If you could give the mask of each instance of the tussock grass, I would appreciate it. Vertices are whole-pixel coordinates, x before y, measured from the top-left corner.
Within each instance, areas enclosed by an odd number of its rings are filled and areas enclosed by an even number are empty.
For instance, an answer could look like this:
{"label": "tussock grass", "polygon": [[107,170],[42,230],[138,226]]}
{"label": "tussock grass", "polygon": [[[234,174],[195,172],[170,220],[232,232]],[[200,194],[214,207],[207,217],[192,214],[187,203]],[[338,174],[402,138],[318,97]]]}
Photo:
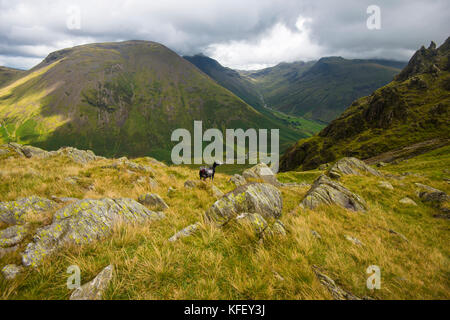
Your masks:
{"label": "tussock grass", "polygon": [[[203,214],[215,201],[208,182],[195,189],[184,189],[184,182],[189,179],[197,181],[197,171],[186,167],[154,167],[157,189],[137,182],[140,177],[153,175],[148,173],[131,174],[124,170],[102,168],[114,160],[96,161],[85,166],[77,165],[63,157],[44,159],[8,159],[0,162],[2,177],[0,188],[1,202],[29,195],[50,196],[70,196],[83,198],[124,197],[136,199],[143,193],[152,192],[159,194],[169,205],[165,219],[144,225],[121,225],[114,230],[112,237],[84,246],[69,245],[48,259],[37,270],[28,269],[14,281],[7,281],[0,277],[0,299],[67,299],[71,293],[66,286],[69,265],[79,265],[83,283],[90,281],[107,265],[115,264],[115,276],[105,295],[105,299],[332,299],[331,293],[319,283],[311,267],[317,264],[340,286],[360,297],[369,296],[376,299],[446,299],[450,298],[449,255],[449,221],[432,217],[438,210],[421,202],[416,195],[415,182],[422,182],[450,193],[448,183],[441,180],[450,161],[448,153],[443,150],[382,169],[387,173],[397,173],[417,170],[422,176],[409,175],[402,180],[383,178],[394,185],[394,191],[378,187],[379,178],[367,176],[343,176],[341,183],[368,201],[367,213],[357,213],[340,208],[323,206],[313,211],[297,207],[309,187],[282,187],[283,205],[282,221],[287,227],[288,235],[260,241],[249,226],[232,223],[221,229],[203,223]],[[377,264],[381,269],[381,290],[372,291],[366,288],[366,268]],[[311,182],[320,172],[293,172],[280,174],[280,180],[290,182]],[[198,221],[202,222],[200,230],[191,236],[172,243],[167,240],[179,230]],[[218,173],[213,183],[225,193],[234,189],[227,175]],[[0,259],[0,268],[9,263],[20,263],[20,255],[14,252]],[[406,195],[418,203],[417,207],[402,206],[398,201]],[[345,239],[346,235],[359,239],[364,245],[358,246]],[[68,182],[66,177],[80,177],[76,184]],[[169,186],[176,189],[170,197],[167,192]],[[312,236],[312,229],[320,234],[321,239]],[[405,235],[407,240],[389,230]],[[135,161],[145,164],[147,160],[139,159]]]}

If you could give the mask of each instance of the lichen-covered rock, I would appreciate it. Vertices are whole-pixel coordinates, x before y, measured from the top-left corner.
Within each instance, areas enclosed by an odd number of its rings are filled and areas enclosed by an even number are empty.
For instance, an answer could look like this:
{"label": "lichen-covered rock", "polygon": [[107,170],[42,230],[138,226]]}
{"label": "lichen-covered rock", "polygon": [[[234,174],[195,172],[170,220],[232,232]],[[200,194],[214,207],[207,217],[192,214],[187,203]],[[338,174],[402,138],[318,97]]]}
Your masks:
{"label": "lichen-covered rock", "polygon": [[21,150],[24,155],[28,158],[41,158],[41,159],[50,157],[53,154],[51,153],[36,147],[30,146],[21,146]]}
{"label": "lichen-covered rock", "polygon": [[9,264],[11,265],[6,265],[2,270],[2,274],[6,280],[12,280],[16,278],[23,270],[23,268],[14,264]]}
{"label": "lichen-covered rock", "polygon": [[178,232],[170,238],[169,239],[168,241],[173,242],[174,242],[181,238],[187,237],[193,234],[199,229],[200,225],[200,223],[196,223],[185,228]]}
{"label": "lichen-covered rock", "polygon": [[419,198],[424,202],[429,202],[435,205],[435,206],[439,206],[447,201],[450,201],[450,197],[444,192],[442,191],[429,186],[418,183],[414,184],[421,189],[418,193]]}
{"label": "lichen-covered rock", "polygon": [[147,205],[163,211],[169,208],[169,207],[166,203],[159,195],[155,194],[148,193],[143,195],[139,196],[138,202],[144,205]]}
{"label": "lichen-covered rock", "polygon": [[272,219],[268,221],[259,214],[257,213],[244,213],[235,218],[237,221],[247,223],[253,228],[255,232],[259,237],[264,238],[269,236],[280,235],[286,235],[286,229],[284,225],[280,220],[276,219],[276,220]]}
{"label": "lichen-covered rock", "polygon": [[105,159],[102,157],[97,156],[90,150],[81,150],[71,147],[63,147],[58,150],[57,153],[61,155],[65,155],[75,162],[83,165],[96,160]]}
{"label": "lichen-covered rock", "polygon": [[50,225],[39,229],[35,235],[32,243],[29,243],[25,251],[22,255],[22,261],[25,266],[38,266],[44,257],[53,252],[66,243],[85,244],[110,235],[114,227],[122,222],[127,223],[142,223],[150,221],[162,219],[165,214],[151,211],[144,206],[131,199],[112,199],[92,200],[86,199],[72,203],[56,212]]}
{"label": "lichen-covered rock", "polygon": [[228,181],[234,183],[237,187],[245,185],[247,183],[246,179],[242,176],[238,174],[234,174]]}
{"label": "lichen-covered rock", "polygon": [[1,221],[9,225],[21,224],[25,222],[27,216],[33,214],[37,212],[41,212],[49,210],[56,206],[55,202],[47,199],[35,196],[30,196],[32,197],[21,198],[15,201],[5,202],[0,203],[0,221]]}
{"label": "lichen-covered rock", "polygon": [[361,173],[366,174],[368,173],[377,176],[381,177],[382,175],[380,172],[367,165],[362,161],[356,158],[350,157],[348,158],[344,158],[336,162],[330,169],[328,173],[330,177],[337,179],[344,175],[360,175]]}
{"label": "lichen-covered rock", "polygon": [[398,202],[405,205],[413,206],[417,206],[416,202],[411,199],[407,197],[403,198]]}
{"label": "lichen-covered rock", "polygon": [[347,235],[345,235],[345,239],[353,243],[354,244],[359,246],[363,246],[363,243],[358,239],[354,237]]}
{"label": "lichen-covered rock", "polygon": [[281,192],[271,184],[256,183],[252,183],[237,188],[214,203],[211,208],[206,211],[205,215],[208,221],[212,221],[220,225],[224,225],[242,213],[257,213],[266,218],[277,218],[281,216],[282,208],[282,201]]}
{"label": "lichen-covered rock", "polygon": [[6,248],[14,246],[20,243],[24,239],[28,232],[26,227],[22,225],[16,225],[0,231],[0,248]]}
{"label": "lichen-covered rock", "polygon": [[394,190],[394,188],[391,183],[390,183],[386,181],[380,181],[378,184],[379,187],[382,188],[390,190]]}
{"label": "lichen-covered rock", "polygon": [[328,177],[322,174],[314,183],[301,203],[301,207],[305,208],[314,209],[320,205],[324,204],[327,205],[338,205],[354,211],[366,211],[366,206],[365,201],[357,195],[353,193],[340,184],[332,180]]}
{"label": "lichen-covered rock", "polygon": [[109,265],[104,269],[91,281],[74,290],[74,291],[70,297],[70,300],[101,300],[104,293],[108,288],[109,284],[112,279],[114,271],[114,265]]}
{"label": "lichen-covered rock", "polygon": [[271,169],[265,164],[261,163],[251,168],[244,171],[242,175],[246,180],[252,178],[262,179],[264,182],[272,184],[276,186],[280,186],[281,185],[278,181],[275,175]]}

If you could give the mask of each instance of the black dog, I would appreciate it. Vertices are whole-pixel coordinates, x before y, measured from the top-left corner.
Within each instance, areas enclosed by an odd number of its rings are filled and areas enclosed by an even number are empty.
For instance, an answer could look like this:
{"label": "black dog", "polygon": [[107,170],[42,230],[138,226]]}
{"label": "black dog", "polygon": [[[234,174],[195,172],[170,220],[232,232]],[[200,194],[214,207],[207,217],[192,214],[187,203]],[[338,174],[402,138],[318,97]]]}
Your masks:
{"label": "black dog", "polygon": [[199,171],[199,175],[201,180],[205,180],[208,178],[210,178],[213,182],[214,178],[216,167],[220,165],[219,163],[215,162],[214,162],[213,166],[208,168],[206,167],[201,167]]}

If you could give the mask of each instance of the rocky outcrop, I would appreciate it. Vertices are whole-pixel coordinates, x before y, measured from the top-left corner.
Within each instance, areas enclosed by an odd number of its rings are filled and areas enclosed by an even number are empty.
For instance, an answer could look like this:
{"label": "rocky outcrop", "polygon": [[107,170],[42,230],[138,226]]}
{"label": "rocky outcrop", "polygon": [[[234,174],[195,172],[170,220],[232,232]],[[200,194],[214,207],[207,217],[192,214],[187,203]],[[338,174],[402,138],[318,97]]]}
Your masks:
{"label": "rocky outcrop", "polygon": [[184,238],[189,236],[193,234],[199,229],[200,225],[200,223],[196,223],[185,228],[173,235],[168,241],[170,242],[174,242],[180,239],[180,238]]}
{"label": "rocky outcrop", "polygon": [[301,203],[301,207],[305,208],[314,209],[323,204],[328,205],[337,205],[355,211],[366,211],[366,206],[365,201],[357,195],[353,193],[340,184],[332,180],[328,177],[322,174],[314,183]]}
{"label": "rocky outcrop", "polygon": [[113,276],[114,270],[114,265],[109,265],[98,274],[93,280],[74,290],[74,291],[70,297],[70,300],[101,300],[104,293],[108,288]]}
{"label": "rocky outcrop", "polygon": [[30,196],[32,197],[21,198],[15,201],[5,202],[0,203],[0,221],[8,225],[21,224],[25,222],[28,215],[32,215],[38,212],[46,211],[56,207],[56,202],[43,198],[35,196]]}
{"label": "rocky outcrop", "polygon": [[328,172],[328,174],[331,178],[338,179],[344,175],[360,175],[361,173],[366,174],[368,173],[376,176],[381,177],[382,175],[380,172],[374,169],[367,165],[362,161],[356,158],[348,157],[349,158],[344,158],[340,160],[333,165]]}
{"label": "rocky outcrop", "polygon": [[224,193],[217,187],[213,185],[212,184],[211,191],[214,197],[218,198],[218,199],[224,196]]}
{"label": "rocky outcrop", "polygon": [[267,183],[268,183],[272,184],[276,186],[280,186],[281,185],[278,181],[275,174],[273,172],[266,164],[262,163],[259,164],[249,169],[245,170],[242,174],[242,176],[247,180],[254,178],[252,179],[260,179]]}
{"label": "rocky outcrop", "polygon": [[22,242],[25,237],[28,233],[28,231],[26,227],[22,225],[16,225],[0,231],[0,248],[7,248],[12,247]]}
{"label": "rocky outcrop", "polygon": [[138,200],[139,203],[155,208],[157,210],[163,211],[169,208],[169,207],[166,203],[159,195],[155,194],[147,193],[148,194],[141,195]]}
{"label": "rocky outcrop", "polygon": [[61,155],[65,155],[75,162],[83,165],[96,160],[104,159],[103,157],[99,157],[94,154],[95,153],[89,150],[85,151],[86,150],[81,150],[71,147],[63,147],[56,152]]}
{"label": "rocky outcrop", "polygon": [[424,202],[430,203],[436,207],[440,207],[444,202],[450,201],[450,197],[444,192],[442,191],[426,185],[418,183],[414,184],[421,189],[418,193],[419,198]]}
{"label": "rocky outcrop", "polygon": [[129,223],[140,223],[162,219],[164,214],[151,211],[144,206],[131,199],[110,199],[94,200],[84,199],[71,204],[57,211],[54,215],[52,224],[39,229],[34,237],[33,242],[29,243],[25,251],[22,255],[22,261],[25,266],[36,266],[40,264],[43,258],[58,249],[66,243],[85,244],[110,235],[114,227],[122,222]]}
{"label": "rocky outcrop", "polygon": [[266,219],[272,218],[276,219],[281,216],[282,208],[282,203],[281,192],[271,184],[255,183],[251,183],[237,188],[233,191],[227,194],[222,198],[214,203],[211,208],[206,211],[205,216],[208,221],[211,221],[219,225],[226,225],[231,219],[235,219],[239,214],[246,213],[259,214]]}
{"label": "rocky outcrop", "polygon": [[245,223],[249,224],[252,228],[257,236],[261,238],[270,236],[279,235],[286,235],[286,229],[284,225],[281,221],[277,219],[270,223],[266,221],[266,219],[257,213],[244,213],[235,218],[238,222]]}

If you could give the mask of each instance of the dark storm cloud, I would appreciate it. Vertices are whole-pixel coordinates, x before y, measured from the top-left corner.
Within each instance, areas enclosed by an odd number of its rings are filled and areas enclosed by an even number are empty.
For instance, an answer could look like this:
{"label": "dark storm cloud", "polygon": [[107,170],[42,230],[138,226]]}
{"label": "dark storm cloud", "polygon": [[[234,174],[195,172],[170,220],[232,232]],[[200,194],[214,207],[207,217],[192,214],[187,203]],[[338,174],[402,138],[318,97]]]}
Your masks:
{"label": "dark storm cloud", "polygon": [[[235,67],[263,66],[285,61],[316,59],[324,55],[341,55],[351,57],[372,57],[406,59],[421,45],[433,39],[439,42],[445,41],[450,26],[448,21],[449,1],[445,0],[376,1],[352,0],[345,1],[281,0],[175,1],[171,0],[151,1],[126,0],[78,1],[69,2],[65,1],[39,0],[18,1],[0,0],[0,64],[25,68],[37,63],[51,51],[84,43],[136,39],[153,40],[164,44],[181,54],[207,52],[225,64]],[[367,30],[367,5],[376,4],[381,8],[382,30]],[[80,12],[80,29],[68,27],[78,11]]]}

